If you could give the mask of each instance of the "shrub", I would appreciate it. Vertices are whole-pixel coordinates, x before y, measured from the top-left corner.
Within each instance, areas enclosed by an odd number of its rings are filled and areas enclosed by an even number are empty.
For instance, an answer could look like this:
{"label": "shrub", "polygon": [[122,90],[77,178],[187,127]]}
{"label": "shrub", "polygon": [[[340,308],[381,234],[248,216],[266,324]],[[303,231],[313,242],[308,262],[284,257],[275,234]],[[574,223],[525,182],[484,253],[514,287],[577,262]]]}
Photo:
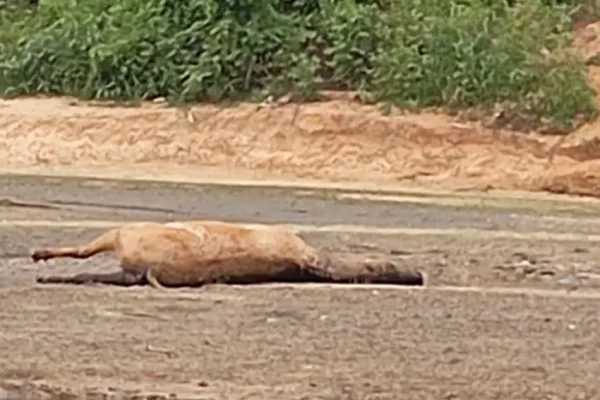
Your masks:
{"label": "shrub", "polygon": [[392,13],[393,22],[396,27],[393,40],[388,41],[385,48],[377,58],[373,86],[381,98],[391,99],[394,103],[418,106],[489,106],[499,102],[515,103],[520,111],[552,119],[555,123],[566,124],[579,112],[589,117],[594,114],[593,91],[586,83],[582,61],[566,50],[570,45],[570,32],[571,22],[565,7],[547,6],[534,0],[518,3],[511,7],[498,1],[492,8],[483,1],[446,2],[434,0],[405,0]]}
{"label": "shrub", "polygon": [[369,90],[379,99],[402,105],[463,107],[492,105],[499,102],[515,104],[519,111],[565,125],[580,114],[590,117],[594,114],[593,91],[586,85],[583,62],[569,52],[572,7],[559,4],[553,0],[503,1],[481,0],[261,0],[122,0],[118,2],[106,0],[43,0],[36,11],[15,7],[0,10],[0,91],[6,95],[37,93],[67,94],[85,98],[137,100],[163,96],[174,101],[223,100],[259,93],[279,94],[290,90],[309,98],[318,88]]}

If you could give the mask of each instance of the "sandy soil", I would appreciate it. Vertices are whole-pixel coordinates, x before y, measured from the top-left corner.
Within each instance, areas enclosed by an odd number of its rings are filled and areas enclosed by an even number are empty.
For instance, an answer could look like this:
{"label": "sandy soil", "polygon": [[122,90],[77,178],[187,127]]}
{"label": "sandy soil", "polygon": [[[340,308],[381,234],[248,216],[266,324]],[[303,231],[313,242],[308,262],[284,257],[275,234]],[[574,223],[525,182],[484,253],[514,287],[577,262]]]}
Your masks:
{"label": "sandy soil", "polygon": [[[418,399],[547,399],[552,398],[591,399],[598,395],[597,365],[599,344],[597,303],[600,289],[599,245],[585,238],[599,221],[574,212],[553,216],[532,211],[343,201],[315,195],[298,198],[284,192],[249,192],[220,188],[130,187],[41,180],[37,182],[3,182],[0,195],[12,194],[31,203],[59,206],[55,208],[0,206],[0,302],[0,398],[41,399],[396,399],[402,397]],[[327,250],[390,257],[428,272],[429,288],[345,287],[271,285],[247,287],[225,286],[163,291],[141,288],[122,289],[97,286],[36,286],[33,282],[36,275],[117,269],[113,258],[105,255],[88,260],[68,260],[34,264],[25,257],[32,246],[74,243],[89,239],[101,231],[97,228],[33,228],[8,225],[15,220],[90,221],[189,218],[201,208],[207,217],[220,218],[226,209],[233,220],[306,224],[331,224],[344,212],[348,223],[371,223],[374,227],[411,226],[449,230],[447,235],[392,235],[304,232],[307,241]],[[489,239],[499,229],[523,233],[543,231],[584,234],[581,239],[564,241]],[[453,228],[476,226],[483,234],[468,239],[453,234]],[[447,291],[452,288],[479,287],[473,292]],[[514,294],[502,293],[501,287],[513,290]]]}
{"label": "sandy soil", "polygon": [[[600,153],[593,139],[563,141],[559,138],[484,128],[480,123],[465,123],[441,114],[402,115],[398,112],[385,117],[378,108],[339,100],[309,104],[257,109],[256,105],[244,104],[228,108],[206,105],[195,106],[185,111],[154,104],[131,108],[86,105],[66,99],[30,99],[0,101],[0,167],[22,168],[41,165],[92,168],[120,166],[154,173],[177,169],[191,177],[212,175],[257,178],[299,178],[333,180],[356,180],[418,184],[422,186],[477,189],[540,190],[562,193],[600,196],[600,165],[596,159]],[[597,125],[593,124],[581,130],[594,131]]]}

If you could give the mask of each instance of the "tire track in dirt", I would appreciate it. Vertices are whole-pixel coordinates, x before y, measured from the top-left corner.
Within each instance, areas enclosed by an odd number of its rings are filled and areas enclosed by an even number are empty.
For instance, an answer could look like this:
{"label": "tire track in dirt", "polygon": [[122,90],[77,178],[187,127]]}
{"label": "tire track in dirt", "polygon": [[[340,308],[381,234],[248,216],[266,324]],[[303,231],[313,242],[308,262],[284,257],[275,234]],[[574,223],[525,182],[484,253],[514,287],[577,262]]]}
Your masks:
{"label": "tire track in dirt", "polygon": [[[315,232],[324,233],[364,233],[374,235],[403,235],[420,236],[424,235],[435,236],[451,236],[472,237],[494,239],[511,239],[539,241],[543,240],[554,241],[577,241],[600,242],[600,235],[592,235],[573,233],[556,233],[540,231],[517,232],[508,230],[456,229],[414,228],[389,228],[360,225],[322,225],[300,224],[268,224],[285,227],[297,233],[311,233]],[[64,220],[60,221],[48,220],[0,220],[0,227],[74,228],[111,228],[134,222],[130,221],[80,220]],[[246,227],[259,229],[264,225],[243,221],[230,221]]]}
{"label": "tire track in dirt", "polygon": [[[554,213],[566,213],[573,212],[589,215],[600,215],[600,200],[590,197],[583,197],[537,192],[491,190],[483,193],[475,191],[453,191],[396,184],[381,184],[370,182],[329,182],[297,179],[289,180],[257,180],[247,179],[198,177],[174,173],[153,174],[140,172],[118,172],[108,168],[84,169],[83,168],[55,167],[13,169],[0,167],[0,182],[12,187],[17,182],[30,182],[35,181],[45,184],[61,182],[69,183],[73,185],[138,187],[143,185],[202,190],[204,188],[215,190],[236,190],[244,191],[263,190],[270,193],[274,192],[291,194],[301,197],[324,197],[337,200],[350,200],[374,203],[386,203],[430,205],[441,207],[461,207],[502,209],[546,211]],[[74,201],[64,203],[76,204]],[[93,205],[88,201],[87,205]]]}
{"label": "tire track in dirt", "polygon": [[34,179],[39,181],[53,179],[73,181],[100,181],[127,184],[135,183],[146,184],[161,184],[230,187],[242,189],[254,188],[269,189],[282,189],[315,192],[329,192],[352,195],[377,196],[394,196],[399,201],[412,195],[415,199],[433,198],[437,199],[450,198],[462,200],[474,199],[479,200],[505,200],[550,201],[600,205],[600,199],[552,193],[511,190],[487,190],[483,192],[475,190],[450,190],[437,187],[425,187],[397,182],[378,182],[355,179],[351,181],[330,181],[298,178],[288,179],[257,179],[237,177],[227,174],[216,174],[209,168],[201,174],[179,166],[174,166],[167,172],[150,170],[143,167],[125,170],[109,166],[98,166],[89,168],[68,166],[31,166],[19,168],[0,166],[0,179],[6,178],[18,180]]}
{"label": "tire track in dirt", "polygon": [[[488,294],[502,296],[531,297],[545,297],[571,299],[600,299],[600,291],[578,289],[573,291],[564,289],[545,289],[525,287],[480,286],[430,286],[426,285],[422,287],[380,284],[344,284],[310,283],[296,284],[286,283],[252,284],[256,289],[273,290],[287,289],[292,290],[337,290],[370,291],[375,295],[382,291],[422,292],[443,293],[471,293],[484,295]],[[186,300],[199,300],[205,297],[205,293],[191,292],[184,288],[173,290],[140,294],[131,289],[121,292],[121,296],[139,299],[155,299]],[[0,296],[7,295],[11,293],[25,293],[31,291],[31,287],[5,287],[0,289]]]}
{"label": "tire track in dirt", "polygon": [[597,234],[600,230],[600,203],[581,201],[515,199],[511,200],[466,198],[403,196],[381,196],[323,191],[303,191],[280,188],[187,185],[144,182],[131,182],[54,178],[17,178],[0,176],[0,198],[13,199],[12,204],[0,204],[0,219],[33,220],[150,220],[161,221],[179,219],[217,219],[253,223],[343,226],[347,225],[370,226],[382,228],[507,230],[520,232],[545,231],[556,233],[574,232],[591,235]]}

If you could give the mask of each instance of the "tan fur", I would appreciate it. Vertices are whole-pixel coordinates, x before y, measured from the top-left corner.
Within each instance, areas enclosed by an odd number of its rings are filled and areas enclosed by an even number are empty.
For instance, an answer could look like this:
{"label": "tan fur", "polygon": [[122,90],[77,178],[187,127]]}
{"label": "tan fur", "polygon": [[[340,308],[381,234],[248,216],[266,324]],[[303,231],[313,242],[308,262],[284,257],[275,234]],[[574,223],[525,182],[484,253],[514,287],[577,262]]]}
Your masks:
{"label": "tan fur", "polygon": [[[233,223],[197,220],[193,221],[162,223],[147,222],[127,224],[119,228],[110,230],[85,245],[76,247],[47,247],[34,250],[31,256],[35,262],[60,257],[87,258],[102,252],[115,252],[120,260],[120,265],[130,284],[143,276],[146,282],[157,289],[167,286],[197,286],[205,284],[223,282],[254,282],[296,279],[303,274],[317,280],[330,281],[341,280],[361,275],[379,276],[382,271],[375,271],[368,262],[362,262],[350,272],[343,272],[345,266],[335,269],[330,257],[321,253],[292,232],[282,228],[264,225],[251,229]],[[72,282],[67,278],[39,278],[37,282]],[[85,274],[88,281],[93,281],[93,274]]]}

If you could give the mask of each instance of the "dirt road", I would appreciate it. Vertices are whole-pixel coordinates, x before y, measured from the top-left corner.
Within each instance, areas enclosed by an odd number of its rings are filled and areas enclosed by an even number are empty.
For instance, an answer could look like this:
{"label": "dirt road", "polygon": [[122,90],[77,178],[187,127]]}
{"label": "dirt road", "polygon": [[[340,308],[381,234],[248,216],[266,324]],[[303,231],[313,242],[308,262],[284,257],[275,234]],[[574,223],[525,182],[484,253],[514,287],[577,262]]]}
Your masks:
{"label": "dirt road", "polygon": [[[20,200],[0,203],[0,376],[0,398],[89,399],[152,398],[206,399],[590,399],[600,397],[599,371],[598,303],[600,285],[599,246],[600,219],[591,218],[592,210],[554,213],[547,209],[503,209],[448,207],[419,204],[332,199],[330,194],[251,189],[243,191],[211,187],[182,187],[51,180],[20,180],[0,178],[0,199]],[[310,243],[332,250],[371,253],[395,258],[428,272],[430,289],[293,287],[285,286],[223,287],[162,292],[146,288],[120,289],[101,287],[34,286],[35,275],[117,268],[108,255],[85,261],[67,260],[34,265],[25,257],[30,247],[86,240],[103,228],[91,227],[94,221],[161,220],[182,218],[211,218],[237,221],[295,224]],[[362,225],[361,232],[319,232],[315,225]],[[448,291],[447,287],[477,286],[483,289],[471,292]],[[54,227],[28,227],[35,222],[53,221]],[[498,293],[497,287],[511,288],[522,293]],[[381,235],[381,229],[397,229]]]}

